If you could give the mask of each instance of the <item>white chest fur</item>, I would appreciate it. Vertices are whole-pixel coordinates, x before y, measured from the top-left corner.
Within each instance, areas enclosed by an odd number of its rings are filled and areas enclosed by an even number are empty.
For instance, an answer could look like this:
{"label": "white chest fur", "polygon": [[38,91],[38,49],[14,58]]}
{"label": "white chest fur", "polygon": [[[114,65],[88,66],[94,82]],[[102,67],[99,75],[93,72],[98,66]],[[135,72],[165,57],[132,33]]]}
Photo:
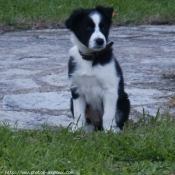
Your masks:
{"label": "white chest fur", "polygon": [[79,54],[77,47],[75,46],[70,50],[70,54],[75,60],[77,69],[76,70],[71,78],[71,82],[72,86],[76,87],[79,94],[84,96],[88,104],[93,104],[94,107],[96,107],[100,108],[102,103],[103,96],[106,91],[110,91],[112,93],[116,94],[118,90],[118,86],[119,78],[117,77],[115,68],[114,64],[114,60],[113,60],[109,63],[105,65],[100,65],[92,66],[92,62],[90,61],[83,60]]}

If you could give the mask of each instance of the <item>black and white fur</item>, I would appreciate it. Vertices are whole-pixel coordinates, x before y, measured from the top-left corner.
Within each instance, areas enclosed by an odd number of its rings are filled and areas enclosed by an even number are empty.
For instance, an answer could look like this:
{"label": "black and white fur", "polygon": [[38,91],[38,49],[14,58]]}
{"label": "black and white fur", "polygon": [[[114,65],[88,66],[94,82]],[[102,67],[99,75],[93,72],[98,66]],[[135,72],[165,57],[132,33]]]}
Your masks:
{"label": "black and white fur", "polygon": [[111,48],[105,51],[103,54],[91,61],[83,60],[79,52],[80,51],[83,53],[93,53],[104,49],[108,42],[108,38],[109,30],[112,20],[113,8],[107,8],[100,6],[98,6],[93,9],[80,9],[74,10],[70,16],[66,21],[65,25],[71,32],[71,40],[75,46],[70,49],[70,57],[68,65],[68,72],[69,78],[71,82],[71,91],[72,95],[71,102],[71,110],[74,117],[78,124],[74,128],[75,130],[79,128],[84,127],[85,131],[91,131],[104,129],[105,131],[112,130],[115,132],[122,130],[123,127],[128,118],[130,109],[130,103],[127,95],[124,90],[124,81],[121,69],[117,61],[114,56]]}

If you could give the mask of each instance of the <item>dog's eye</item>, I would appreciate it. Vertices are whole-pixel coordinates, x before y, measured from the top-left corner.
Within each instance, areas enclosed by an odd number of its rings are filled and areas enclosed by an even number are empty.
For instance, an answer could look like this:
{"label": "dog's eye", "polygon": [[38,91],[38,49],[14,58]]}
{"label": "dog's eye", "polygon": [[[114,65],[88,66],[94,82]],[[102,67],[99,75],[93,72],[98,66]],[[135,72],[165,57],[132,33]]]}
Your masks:
{"label": "dog's eye", "polygon": [[102,30],[106,30],[106,26],[104,24],[100,24],[101,31]]}
{"label": "dog's eye", "polygon": [[104,30],[107,28],[105,26],[101,26],[101,29]]}
{"label": "dog's eye", "polygon": [[87,26],[86,29],[87,31],[91,31],[92,29],[92,27],[91,26]]}
{"label": "dog's eye", "polygon": [[107,29],[103,26],[102,29],[103,30]]}

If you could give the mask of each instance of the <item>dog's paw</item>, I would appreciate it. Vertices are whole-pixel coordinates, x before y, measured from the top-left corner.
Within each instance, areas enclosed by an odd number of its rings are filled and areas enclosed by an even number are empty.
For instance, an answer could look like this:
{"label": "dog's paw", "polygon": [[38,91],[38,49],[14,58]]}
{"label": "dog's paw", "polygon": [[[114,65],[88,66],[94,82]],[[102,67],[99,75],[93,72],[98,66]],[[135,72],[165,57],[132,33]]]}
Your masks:
{"label": "dog's paw", "polygon": [[121,129],[119,127],[115,126],[111,128],[112,131],[116,133],[121,132]]}
{"label": "dog's paw", "polygon": [[92,125],[86,125],[84,128],[84,132],[87,133],[95,131],[94,130],[94,126]]}
{"label": "dog's paw", "polygon": [[83,127],[80,127],[76,124],[73,123],[71,126],[70,131],[75,132],[81,129]]}
{"label": "dog's paw", "polygon": [[92,125],[88,125],[79,127],[77,124],[72,124],[70,131],[74,132],[78,131],[82,131],[86,133],[89,133],[94,131],[94,126]]}
{"label": "dog's paw", "polygon": [[111,126],[111,127],[105,129],[105,132],[111,131],[115,133],[121,132],[121,129],[119,127],[115,126]]}

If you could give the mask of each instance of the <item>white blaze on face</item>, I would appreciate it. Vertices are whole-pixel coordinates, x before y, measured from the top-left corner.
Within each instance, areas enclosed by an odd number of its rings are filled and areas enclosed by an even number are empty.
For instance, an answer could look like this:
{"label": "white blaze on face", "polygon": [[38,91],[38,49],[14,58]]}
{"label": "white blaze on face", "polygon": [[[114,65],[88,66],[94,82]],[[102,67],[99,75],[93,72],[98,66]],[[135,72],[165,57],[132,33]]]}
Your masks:
{"label": "white blaze on face", "polygon": [[[106,47],[106,41],[105,37],[101,31],[100,32],[100,28],[99,26],[101,21],[101,17],[100,14],[96,13],[94,13],[90,15],[90,17],[94,23],[95,25],[94,31],[91,36],[89,40],[89,48],[94,50],[97,51],[101,50]],[[101,39],[105,42],[103,44],[99,46],[96,41],[97,39]]]}

